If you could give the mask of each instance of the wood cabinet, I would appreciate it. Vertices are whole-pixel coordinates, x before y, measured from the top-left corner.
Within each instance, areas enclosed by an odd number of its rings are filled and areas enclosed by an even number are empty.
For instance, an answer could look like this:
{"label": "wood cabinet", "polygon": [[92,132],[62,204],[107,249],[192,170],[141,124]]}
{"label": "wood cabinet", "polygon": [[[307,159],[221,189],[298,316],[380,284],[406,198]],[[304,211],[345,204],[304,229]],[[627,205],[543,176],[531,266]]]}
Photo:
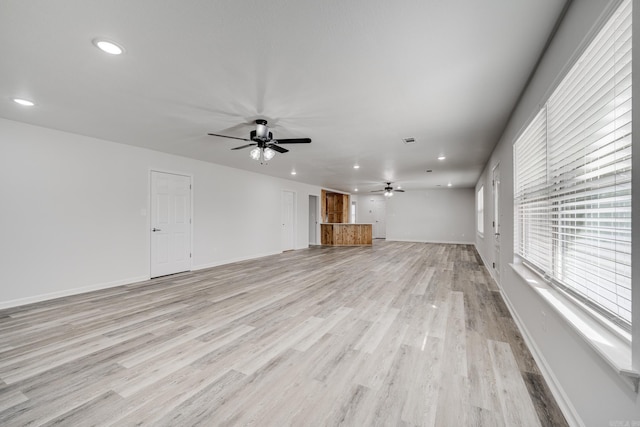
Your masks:
{"label": "wood cabinet", "polygon": [[346,194],[330,192],[325,190],[321,190],[321,206],[322,222],[327,223],[348,223],[349,221],[350,195]]}
{"label": "wood cabinet", "polygon": [[348,224],[334,223],[332,224],[321,224],[321,242],[324,245],[339,246],[349,246],[372,245],[372,224]]}

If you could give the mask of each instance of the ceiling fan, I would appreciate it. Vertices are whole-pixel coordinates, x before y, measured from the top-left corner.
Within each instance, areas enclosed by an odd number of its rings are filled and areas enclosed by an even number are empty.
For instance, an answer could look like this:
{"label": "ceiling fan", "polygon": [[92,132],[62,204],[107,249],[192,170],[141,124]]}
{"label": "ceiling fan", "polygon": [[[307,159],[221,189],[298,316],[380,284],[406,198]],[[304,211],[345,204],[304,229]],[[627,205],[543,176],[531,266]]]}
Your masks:
{"label": "ceiling fan", "polygon": [[254,146],[250,153],[252,159],[265,163],[275,156],[276,152],[285,153],[290,151],[280,146],[280,144],[290,144],[311,143],[311,138],[303,138],[283,139],[275,140],[267,125],[267,121],[263,119],[255,119],[256,129],[250,132],[250,139],[210,133],[208,135],[253,142],[239,147],[232,148],[232,150],[238,150]]}
{"label": "ceiling fan", "polygon": [[386,185],[383,190],[374,190],[371,192],[384,192],[384,196],[387,197],[392,197],[395,191],[396,192],[405,192],[405,190],[399,189],[400,188],[393,190],[395,189],[391,186],[391,182],[386,182]]}

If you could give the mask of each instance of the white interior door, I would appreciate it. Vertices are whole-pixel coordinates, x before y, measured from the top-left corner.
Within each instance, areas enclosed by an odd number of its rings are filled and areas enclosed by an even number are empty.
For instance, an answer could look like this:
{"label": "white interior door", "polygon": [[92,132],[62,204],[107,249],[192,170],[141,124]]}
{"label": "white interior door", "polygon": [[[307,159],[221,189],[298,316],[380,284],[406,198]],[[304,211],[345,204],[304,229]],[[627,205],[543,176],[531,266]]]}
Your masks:
{"label": "white interior door", "polygon": [[357,223],[357,203],[356,201],[352,201],[351,203],[350,210],[350,223]]}
{"label": "white interior door", "polygon": [[151,171],[151,278],[191,270],[191,179],[187,176]]}
{"label": "white interior door", "polygon": [[318,245],[317,238],[318,216],[318,197],[313,195],[309,195],[309,245]]}
{"label": "white interior door", "polygon": [[283,190],[282,197],[282,251],[294,250],[295,246],[295,193],[292,191]]}
{"label": "white interior door", "polygon": [[373,238],[386,238],[386,200],[382,199],[376,199],[373,203],[374,224],[373,225]]}
{"label": "white interior door", "polygon": [[493,192],[493,221],[494,243],[494,259],[492,267],[493,267],[495,281],[499,283],[500,275],[500,202],[500,176],[499,165],[496,165],[493,170],[492,184]]}

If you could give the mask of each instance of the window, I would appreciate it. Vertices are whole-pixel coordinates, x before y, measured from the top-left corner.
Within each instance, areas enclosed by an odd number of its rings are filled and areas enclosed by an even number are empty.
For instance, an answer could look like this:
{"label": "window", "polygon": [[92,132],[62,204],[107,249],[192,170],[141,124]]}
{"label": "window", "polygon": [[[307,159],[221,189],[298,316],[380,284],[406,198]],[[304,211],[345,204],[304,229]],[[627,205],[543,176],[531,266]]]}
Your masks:
{"label": "window", "polygon": [[555,285],[577,297],[629,330],[631,322],[631,0],[626,0],[594,39],[548,100],[547,104],[536,116],[514,144],[514,181],[515,251],[528,264],[543,274]]}
{"label": "window", "polygon": [[478,189],[477,196],[477,232],[482,235],[484,232],[484,187],[482,186]]}
{"label": "window", "polygon": [[551,234],[548,198],[546,159],[546,108],[539,112],[519,138],[514,147],[514,194],[515,204],[514,221],[515,251],[532,265],[545,272],[550,271]]}

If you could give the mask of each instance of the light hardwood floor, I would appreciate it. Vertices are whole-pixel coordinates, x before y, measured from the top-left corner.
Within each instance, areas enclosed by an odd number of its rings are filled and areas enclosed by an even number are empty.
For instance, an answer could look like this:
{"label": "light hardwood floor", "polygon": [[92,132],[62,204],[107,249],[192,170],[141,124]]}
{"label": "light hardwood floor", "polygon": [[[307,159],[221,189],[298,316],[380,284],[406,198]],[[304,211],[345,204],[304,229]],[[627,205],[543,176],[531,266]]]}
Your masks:
{"label": "light hardwood floor", "polygon": [[558,426],[567,425],[520,335],[498,291],[472,246],[374,241],[373,247],[334,248],[318,247],[283,254],[0,311],[0,425],[149,425],[166,426],[215,425],[292,426],[374,426]]}

